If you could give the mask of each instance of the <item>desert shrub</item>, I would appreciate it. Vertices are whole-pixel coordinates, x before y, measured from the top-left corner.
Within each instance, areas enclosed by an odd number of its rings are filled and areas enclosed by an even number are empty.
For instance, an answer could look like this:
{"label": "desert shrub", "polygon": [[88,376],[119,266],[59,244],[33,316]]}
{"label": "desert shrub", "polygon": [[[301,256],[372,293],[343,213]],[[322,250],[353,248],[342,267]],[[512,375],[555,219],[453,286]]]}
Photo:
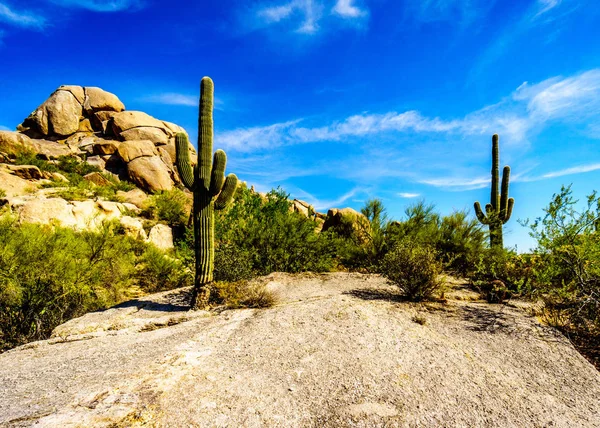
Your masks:
{"label": "desert shrub", "polygon": [[531,229],[530,235],[538,241],[535,253],[538,262],[535,268],[535,281],[545,303],[546,311],[564,322],[562,327],[588,333],[594,335],[600,335],[600,234],[598,230],[598,220],[600,216],[600,199],[595,192],[588,196],[586,203],[581,211],[577,211],[578,201],[573,198],[570,186],[562,187],[560,192],[554,195],[548,206],[544,209],[545,215],[536,219],[529,225]]}
{"label": "desert shrub", "polygon": [[212,303],[224,305],[228,308],[232,309],[237,308],[265,308],[273,306],[276,302],[274,294],[266,288],[266,284],[262,283],[246,281],[232,282],[215,282],[213,285],[213,291],[211,294]]}
{"label": "desert shrub", "polygon": [[480,255],[485,250],[486,234],[477,219],[469,217],[468,211],[456,211],[451,214],[442,217],[439,227],[439,239],[436,245],[440,259],[446,269],[457,273],[461,275],[467,275],[474,271]]}
{"label": "desert shrub", "polygon": [[60,156],[58,159],[57,166],[60,171],[67,174],[76,174],[80,176],[86,175],[92,172],[98,172],[102,171],[97,167],[86,162],[82,162],[78,159],[70,156]]}
{"label": "desert shrub", "polygon": [[69,319],[83,314],[88,311],[106,307],[123,299],[134,264],[134,256],[130,249],[130,240],[115,235],[113,225],[107,225],[98,233],[87,232],[77,233],[69,229],[31,224],[16,225],[15,219],[5,216],[0,221],[0,348],[4,349],[22,343],[47,337],[54,327]]}
{"label": "desert shrub", "polygon": [[7,196],[5,195],[7,195],[5,190],[4,189],[0,189],[0,198],[3,198]]}
{"label": "desert shrub", "polygon": [[225,248],[238,248],[239,254],[250,257],[253,272],[260,275],[267,274],[274,271],[292,272],[309,271],[329,271],[335,263],[336,247],[331,244],[333,239],[329,233],[320,234],[315,231],[317,225],[315,221],[291,210],[287,194],[280,189],[271,191],[264,198],[244,187],[239,187],[234,203],[227,209],[218,213],[215,232],[217,242]]}
{"label": "desert shrub", "polygon": [[59,172],[59,168],[54,164],[42,159],[37,158],[35,153],[28,151],[18,153],[14,160],[14,164],[19,165],[32,165],[38,167],[41,171],[52,172]]}
{"label": "desert shrub", "polygon": [[250,254],[247,249],[242,248],[229,244],[224,243],[217,245],[215,252],[214,277],[215,281],[222,281],[233,282],[251,279],[254,275],[252,261]]}
{"label": "desert shrub", "polygon": [[14,217],[5,215],[0,218],[0,351],[29,341],[47,338],[57,325],[87,312],[108,307],[125,300],[131,292],[164,290],[191,284],[189,271],[185,269],[180,261],[167,257],[157,249],[142,242],[119,234],[119,225],[115,222],[107,222],[97,231],[76,232],[69,228],[32,224],[18,224]]}
{"label": "desert shrub", "polygon": [[388,222],[385,234],[387,247],[391,249],[396,243],[406,240],[435,248],[438,260],[443,263],[444,268],[462,275],[466,275],[473,272],[478,261],[479,255],[485,247],[486,234],[476,219],[470,218],[467,211],[456,211],[449,215],[443,216],[436,212],[434,205],[420,201],[408,207],[405,211],[405,219],[402,221]]}
{"label": "desert shrub", "polygon": [[403,294],[411,300],[417,301],[431,298],[435,293],[440,291],[443,283],[439,278],[442,268],[441,263],[437,260],[435,249],[432,247],[406,240],[399,242],[384,256],[380,268],[382,274],[389,280],[399,287]]}
{"label": "desert shrub", "polygon": [[140,258],[135,277],[137,280],[137,284],[144,292],[155,292],[193,285],[193,271],[186,267],[182,261],[167,255],[163,252],[152,246],[147,246]]}
{"label": "desert shrub", "polygon": [[143,210],[142,215],[155,220],[165,222],[170,225],[182,225],[186,223],[188,219],[190,210],[191,202],[182,190],[176,188],[172,190],[160,191],[149,197]]}
{"label": "desert shrub", "polygon": [[502,293],[506,298],[515,293],[522,295],[525,294],[529,295],[533,292],[535,271],[535,259],[529,255],[519,255],[513,250],[501,248],[488,248],[481,251],[473,272],[470,277],[474,285],[481,290],[483,295],[490,301],[497,302],[505,299],[498,298]]}

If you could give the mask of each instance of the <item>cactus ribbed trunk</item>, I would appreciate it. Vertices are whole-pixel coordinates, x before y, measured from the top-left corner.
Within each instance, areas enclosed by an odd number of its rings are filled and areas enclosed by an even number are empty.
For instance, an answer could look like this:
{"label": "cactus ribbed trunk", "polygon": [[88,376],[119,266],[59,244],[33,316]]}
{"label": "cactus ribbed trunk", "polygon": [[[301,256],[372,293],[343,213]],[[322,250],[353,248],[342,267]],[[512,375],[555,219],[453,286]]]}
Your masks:
{"label": "cactus ribbed trunk", "polygon": [[213,156],[213,110],[214,88],[212,80],[206,76],[201,82],[198,146],[198,164],[194,169],[190,164],[189,159],[187,135],[180,133],[176,135],[176,164],[183,183],[194,195],[193,214],[196,270],[191,305],[195,308],[207,308],[210,297],[210,284],[213,280],[214,256],[214,210],[222,209],[232,200],[237,184],[237,177],[233,174],[228,175],[226,180],[224,174],[226,163],[226,154],[221,150],[217,150]]}
{"label": "cactus ribbed trunk", "polygon": [[486,215],[482,211],[479,202],[475,202],[474,206],[477,217],[482,224],[488,225],[490,237],[490,246],[493,248],[503,248],[503,225],[510,219],[514,203],[514,198],[508,198],[510,174],[510,166],[505,166],[503,170],[501,188],[499,194],[499,178],[500,174],[499,167],[499,137],[495,133],[492,138],[492,157],[491,184],[490,203],[486,204]]}

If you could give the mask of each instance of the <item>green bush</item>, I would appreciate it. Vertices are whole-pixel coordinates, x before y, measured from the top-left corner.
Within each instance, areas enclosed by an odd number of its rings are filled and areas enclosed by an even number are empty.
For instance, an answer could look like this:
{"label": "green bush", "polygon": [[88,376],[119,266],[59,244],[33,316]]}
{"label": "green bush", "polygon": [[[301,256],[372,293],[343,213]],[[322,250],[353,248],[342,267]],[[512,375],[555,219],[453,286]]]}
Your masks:
{"label": "green bush", "polygon": [[187,267],[179,260],[164,254],[163,252],[152,246],[148,246],[145,250],[140,258],[136,276],[138,286],[145,292],[155,292],[193,285],[193,271]]}
{"label": "green bush", "polygon": [[42,159],[37,158],[35,153],[27,151],[18,154],[13,162],[17,165],[32,165],[38,167],[41,171],[52,172],[59,172],[59,168],[54,164]]}
{"label": "green bush", "polygon": [[179,261],[166,256],[157,249],[142,242],[119,234],[120,229],[117,223],[107,223],[97,232],[76,232],[70,229],[32,224],[18,224],[15,218],[5,215],[0,218],[0,351],[34,340],[47,338],[56,326],[72,318],[94,310],[106,308],[124,300],[141,289],[148,292],[168,289],[191,284],[191,275]]}
{"label": "green bush", "polygon": [[242,248],[229,244],[218,244],[215,251],[214,277],[215,281],[221,281],[234,282],[244,280],[248,280],[255,276],[253,270],[252,259],[247,249]]}
{"label": "green bush", "polygon": [[291,211],[287,195],[280,189],[269,192],[264,199],[260,195],[240,186],[237,192],[234,202],[231,206],[217,214],[215,233],[218,247],[224,244],[225,248],[236,248],[241,256],[249,256],[253,272],[262,275],[275,271],[291,272],[312,271],[319,272],[331,270],[336,263],[337,247],[332,244],[334,239],[329,233],[316,233],[317,223],[313,220]]}
{"label": "green bush", "polygon": [[85,232],[79,233],[63,228],[53,228],[31,224],[17,225],[14,219],[5,216],[0,219],[0,350],[22,343],[47,337],[53,328],[69,319],[83,314],[88,311],[103,308],[122,300],[126,294],[129,278],[133,271],[135,261],[129,240],[114,234],[113,226],[107,225],[98,233]]}
{"label": "green bush", "polygon": [[187,223],[190,211],[191,201],[182,190],[176,188],[172,190],[160,191],[149,197],[143,210],[142,215],[155,220],[165,222],[171,226],[184,225]]}
{"label": "green bush", "polygon": [[382,274],[388,279],[398,286],[402,292],[408,299],[417,301],[422,300],[429,299],[437,292],[441,291],[443,284],[439,277],[442,271],[441,263],[437,260],[435,249],[432,247],[406,240],[397,243],[395,247],[385,255],[382,261],[380,269]]}
{"label": "green bush", "polygon": [[504,289],[504,293],[508,296],[514,293],[521,294],[530,294],[533,292],[534,270],[534,259],[528,255],[519,255],[514,251],[501,248],[488,248],[480,252],[479,259],[471,276],[474,285],[479,288],[488,300],[497,300],[491,295],[496,294]]}
{"label": "green bush", "polygon": [[600,199],[595,192],[588,196],[586,203],[581,211],[577,211],[578,201],[573,198],[570,186],[562,187],[560,192],[554,195],[548,207],[544,209],[545,214],[530,224],[531,230],[530,235],[538,241],[534,256],[537,262],[534,270],[536,286],[540,292],[549,313],[554,313],[554,318],[564,320],[563,328],[571,329],[600,337],[600,234],[597,229],[600,216]]}

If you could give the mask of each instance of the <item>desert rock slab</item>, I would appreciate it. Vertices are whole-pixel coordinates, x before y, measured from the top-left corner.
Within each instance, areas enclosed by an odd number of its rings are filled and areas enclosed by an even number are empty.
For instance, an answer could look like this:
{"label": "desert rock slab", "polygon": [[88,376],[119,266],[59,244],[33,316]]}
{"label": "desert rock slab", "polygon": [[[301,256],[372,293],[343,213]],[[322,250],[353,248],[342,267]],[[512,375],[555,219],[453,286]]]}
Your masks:
{"label": "desert rock slab", "polygon": [[125,110],[125,106],[119,99],[117,96],[98,87],[85,87],[85,96],[84,107],[87,112],[110,111],[120,112]]}
{"label": "desert rock slab", "polygon": [[163,162],[159,156],[152,156],[150,157],[140,157],[128,163],[127,168],[130,180],[140,187],[149,191],[172,190],[174,183],[170,175],[169,168]]}

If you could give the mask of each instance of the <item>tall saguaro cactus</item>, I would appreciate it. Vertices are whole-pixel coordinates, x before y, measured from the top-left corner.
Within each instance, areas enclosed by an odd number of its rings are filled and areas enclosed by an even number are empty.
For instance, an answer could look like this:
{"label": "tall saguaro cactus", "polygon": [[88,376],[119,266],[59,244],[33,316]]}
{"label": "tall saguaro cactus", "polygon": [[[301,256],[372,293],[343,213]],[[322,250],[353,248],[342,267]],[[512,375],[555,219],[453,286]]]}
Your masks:
{"label": "tall saguaro cactus", "polygon": [[514,198],[508,198],[510,171],[510,166],[505,166],[503,170],[501,193],[498,193],[499,175],[499,137],[495,133],[492,138],[492,168],[491,199],[490,203],[486,204],[486,215],[482,211],[479,202],[475,202],[474,207],[477,217],[481,223],[489,226],[490,236],[490,246],[493,248],[503,248],[503,225],[510,219],[514,203]]}
{"label": "tall saguaro cactus", "polygon": [[214,85],[212,80],[208,77],[204,77],[201,81],[198,145],[198,164],[194,167],[190,164],[189,153],[189,144],[186,134],[180,132],[176,136],[176,164],[183,183],[193,194],[193,217],[196,261],[195,280],[191,303],[192,307],[203,308],[207,306],[210,295],[209,285],[213,280],[214,256],[214,210],[220,210],[226,207],[232,199],[236,189],[238,178],[233,174],[224,177],[227,157],[223,150],[218,150],[213,154],[213,117]]}

